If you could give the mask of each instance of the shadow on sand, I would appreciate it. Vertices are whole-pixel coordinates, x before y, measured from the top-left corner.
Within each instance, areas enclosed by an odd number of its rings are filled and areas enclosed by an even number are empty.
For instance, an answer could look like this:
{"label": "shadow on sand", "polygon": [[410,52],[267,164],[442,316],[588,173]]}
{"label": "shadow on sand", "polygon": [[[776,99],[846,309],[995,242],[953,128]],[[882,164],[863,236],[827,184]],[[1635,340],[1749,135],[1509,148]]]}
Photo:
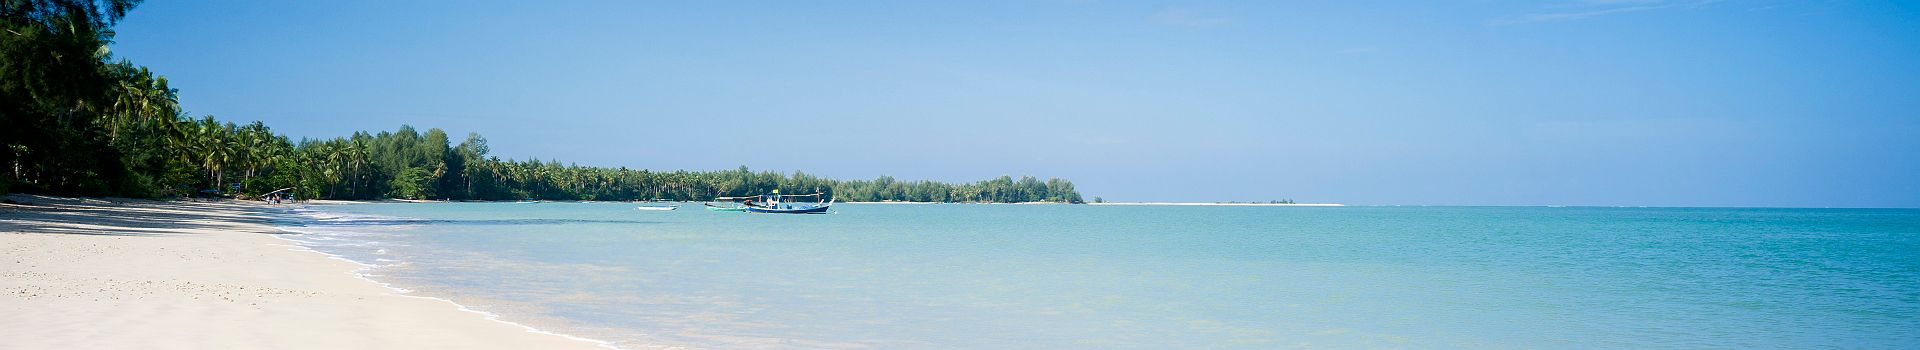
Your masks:
{"label": "shadow on sand", "polygon": [[162,236],[194,234],[201,230],[243,230],[258,231],[258,227],[249,226],[273,223],[279,209],[258,204],[223,201],[212,202],[194,201],[163,201],[128,199],[65,198],[23,195],[5,196],[17,204],[0,204],[0,232],[39,234],[70,234],[112,236]]}

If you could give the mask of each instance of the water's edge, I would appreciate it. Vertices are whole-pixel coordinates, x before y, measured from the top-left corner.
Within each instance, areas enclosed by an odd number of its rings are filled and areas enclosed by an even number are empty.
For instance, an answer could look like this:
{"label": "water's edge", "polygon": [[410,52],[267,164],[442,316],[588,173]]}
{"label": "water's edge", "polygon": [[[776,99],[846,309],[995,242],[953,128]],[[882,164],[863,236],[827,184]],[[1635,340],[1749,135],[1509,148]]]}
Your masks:
{"label": "water's edge", "polygon": [[[532,333],[556,336],[571,340],[587,342],[611,349],[623,349],[612,342],[548,330],[505,319],[499,314],[475,309],[448,298],[424,295],[415,295],[415,290],[397,286],[392,283],[376,279],[377,275],[370,272],[381,265],[355,260],[340,255],[324,252],[309,246],[304,242],[281,235],[274,235],[272,237],[290,242],[288,250],[313,253],[329,258],[352,263],[360,267],[353,270],[343,272],[357,278],[390,290],[392,295],[404,297],[434,300],[448,303],[460,311],[476,314],[486,320],[511,325]],[[295,212],[293,208],[286,208],[276,214],[287,222],[313,222],[322,219],[317,216]],[[304,235],[310,233],[298,230],[298,226],[288,226],[283,223],[275,223],[274,228],[289,235]],[[303,206],[299,208],[319,212],[325,212],[322,208],[311,206]]]}
{"label": "water's edge", "polygon": [[1096,349],[1320,347],[1522,348],[1543,344],[1570,347],[1690,348],[1741,345],[1758,348],[1803,348],[1832,343],[1894,349],[1914,335],[1898,312],[1916,304],[1909,272],[1920,270],[1899,248],[1920,245],[1920,212],[1895,210],[1392,207],[1315,208],[959,205],[953,206],[848,205],[841,216],[728,215],[699,211],[637,212],[619,203],[452,204],[289,207],[281,236],[301,247],[361,265],[351,273],[404,295],[434,299],[535,332],[595,340],[620,348],[1020,348]]}

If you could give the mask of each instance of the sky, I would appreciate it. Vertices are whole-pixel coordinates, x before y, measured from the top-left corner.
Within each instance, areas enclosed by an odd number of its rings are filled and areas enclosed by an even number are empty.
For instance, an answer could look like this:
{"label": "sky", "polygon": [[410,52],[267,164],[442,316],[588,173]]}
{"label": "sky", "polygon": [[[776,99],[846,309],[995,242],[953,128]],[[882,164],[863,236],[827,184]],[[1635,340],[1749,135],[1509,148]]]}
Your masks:
{"label": "sky", "polygon": [[113,54],[167,75],[189,113],[239,122],[258,120],[293,138],[327,138],[411,126],[485,135],[497,157],[553,159],[590,166],[707,170],[739,167],[863,179],[886,175],[905,180],[975,181],[1003,175],[1069,178],[1085,196],[1115,201],[1293,201],[1374,205],[1504,205],[1920,207],[1920,3],[1865,1],[1698,1],[1622,0],[1526,1],[1033,1],[604,2],[592,1],[150,1],[119,23]]}

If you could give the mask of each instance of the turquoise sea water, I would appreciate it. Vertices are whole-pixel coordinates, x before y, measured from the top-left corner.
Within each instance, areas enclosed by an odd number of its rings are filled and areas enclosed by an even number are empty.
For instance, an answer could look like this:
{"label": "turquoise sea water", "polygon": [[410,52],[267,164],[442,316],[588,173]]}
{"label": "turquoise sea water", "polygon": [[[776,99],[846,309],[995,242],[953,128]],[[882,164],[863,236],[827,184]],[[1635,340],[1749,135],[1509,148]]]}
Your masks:
{"label": "turquoise sea water", "polygon": [[1764,209],[1529,207],[1177,207],[1054,205],[836,205],[834,215],[782,215],[709,212],[692,203],[674,211],[638,211],[623,203],[449,203],[309,206],[287,236],[317,250],[376,265],[366,273],[418,295],[447,298],[537,328],[614,342],[621,347],[959,349],[1567,348],[1571,349],[1762,348],[1920,348],[1920,209]]}

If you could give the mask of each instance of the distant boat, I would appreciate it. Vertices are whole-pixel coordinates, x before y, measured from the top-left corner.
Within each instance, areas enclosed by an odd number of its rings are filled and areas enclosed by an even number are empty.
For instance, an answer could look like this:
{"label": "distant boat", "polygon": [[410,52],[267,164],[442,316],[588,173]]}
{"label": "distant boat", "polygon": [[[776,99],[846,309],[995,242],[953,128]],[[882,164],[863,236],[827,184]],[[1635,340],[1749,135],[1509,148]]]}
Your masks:
{"label": "distant boat", "polygon": [[[708,211],[721,212],[745,212],[746,208],[743,204],[744,201],[748,201],[760,198],[760,196],[746,196],[742,197],[715,197],[707,203],[702,204]],[[719,205],[715,205],[715,203],[723,203]]]}
{"label": "distant boat", "polygon": [[[776,189],[773,194],[760,196],[758,201],[750,199],[742,203],[746,212],[755,213],[800,214],[818,214],[827,213],[834,200],[821,200],[822,193],[802,195],[780,195]],[[815,197],[815,203],[790,203],[786,199],[795,197]]]}
{"label": "distant boat", "polygon": [[644,205],[633,208],[636,210],[651,211],[668,211],[677,209],[678,205],[660,206],[650,206]]}
{"label": "distant boat", "polygon": [[827,213],[832,201],[824,203],[792,205],[794,204],[786,204],[763,207],[759,206],[749,206],[745,208],[745,211],[753,213],[771,213],[794,214],[820,214]]}
{"label": "distant boat", "polygon": [[[709,200],[700,206],[707,206],[707,212],[747,212],[747,204],[744,202],[753,202],[753,200],[760,200],[760,196],[714,196],[714,200]],[[718,202],[719,206],[714,206],[714,202]]]}
{"label": "distant boat", "polygon": [[[821,193],[802,195],[780,195],[777,190],[772,194],[757,196],[735,197],[716,197],[712,202],[726,202],[720,206],[712,203],[703,203],[707,210],[717,212],[781,213],[786,214],[816,214],[827,213],[834,200],[821,201]],[[812,203],[793,203],[786,200],[795,197],[812,197],[816,200]]]}

